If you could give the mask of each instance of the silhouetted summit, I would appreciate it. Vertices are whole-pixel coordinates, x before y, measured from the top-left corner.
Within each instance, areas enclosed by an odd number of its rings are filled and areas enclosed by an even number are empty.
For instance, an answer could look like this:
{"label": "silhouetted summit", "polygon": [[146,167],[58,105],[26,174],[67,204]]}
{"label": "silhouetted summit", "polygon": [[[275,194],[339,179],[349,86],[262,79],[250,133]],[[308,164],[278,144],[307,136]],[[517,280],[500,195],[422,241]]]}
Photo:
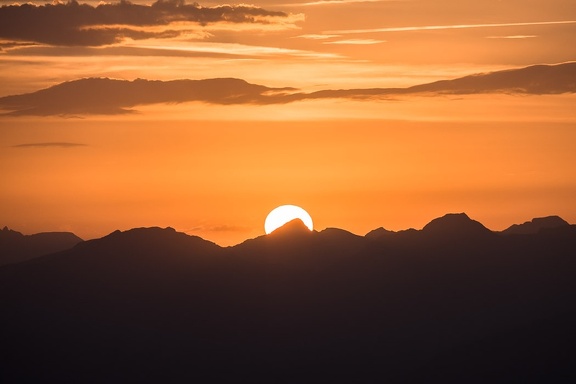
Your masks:
{"label": "silhouetted summit", "polygon": [[302,234],[309,234],[311,231],[304,223],[301,219],[296,218],[286,223],[272,232],[270,235],[273,236],[292,236]]}
{"label": "silhouetted summit", "polygon": [[289,260],[292,266],[300,264],[309,266],[311,262],[315,264],[320,269],[322,261],[318,256],[335,259],[352,255],[364,247],[365,238],[337,228],[327,228],[319,232],[315,230],[310,231],[300,219],[294,219],[267,235],[260,236],[229,248],[229,251],[238,256],[249,254],[253,255],[253,259],[266,258],[281,260]]}
{"label": "silhouetted summit", "polygon": [[41,256],[70,248],[83,241],[82,239],[70,232],[49,232],[30,235],[24,235],[21,233],[5,227],[0,231],[0,266],[24,261]]}
{"label": "silhouetted summit", "polygon": [[547,228],[556,228],[565,226],[569,225],[567,222],[558,216],[547,216],[549,217],[535,218],[522,224],[514,224],[508,228],[501,232],[504,234],[536,234],[541,230]]}
{"label": "silhouetted summit", "polygon": [[113,248],[121,243],[123,247],[132,247],[138,249],[144,250],[152,248],[164,248],[169,247],[168,250],[173,249],[184,248],[189,251],[198,247],[203,249],[216,248],[220,248],[215,244],[199,237],[185,234],[177,231],[171,227],[162,228],[158,227],[150,227],[146,228],[136,228],[125,231],[115,231],[108,235],[100,239],[92,240],[85,242],[86,247],[97,243],[99,246]]}
{"label": "silhouetted summit", "polygon": [[389,235],[394,233],[393,231],[387,230],[384,228],[383,227],[379,227],[379,228],[369,231],[365,236],[365,237],[370,238],[378,238]]}
{"label": "silhouetted summit", "polygon": [[477,221],[471,219],[464,213],[458,213],[456,214],[447,214],[444,216],[433,220],[422,229],[422,233],[429,237],[436,238],[445,238],[449,237],[453,240],[464,239],[468,240],[472,238],[485,237],[492,235],[493,233],[483,225]]}
{"label": "silhouetted summit", "polygon": [[[179,232],[170,227],[165,228],[152,227],[148,228],[137,228],[125,231],[116,231],[100,239],[90,240],[78,245],[75,254],[80,255],[93,265],[97,265],[101,268],[106,268],[109,262],[111,266],[117,263],[124,265],[132,264],[133,268],[153,268],[157,265],[173,265],[181,263],[192,262],[194,257],[201,258],[212,255],[221,250],[222,248],[211,242],[198,237]],[[72,263],[82,263],[82,260],[71,260]]]}

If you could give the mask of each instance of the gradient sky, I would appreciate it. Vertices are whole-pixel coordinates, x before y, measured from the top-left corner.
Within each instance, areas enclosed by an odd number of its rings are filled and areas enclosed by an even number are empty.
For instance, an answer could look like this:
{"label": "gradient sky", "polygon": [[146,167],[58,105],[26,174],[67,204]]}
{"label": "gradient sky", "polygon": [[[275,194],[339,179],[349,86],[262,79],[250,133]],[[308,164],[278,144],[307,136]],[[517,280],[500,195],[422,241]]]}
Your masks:
{"label": "gradient sky", "polygon": [[[559,215],[571,223],[576,223],[576,95],[475,94],[406,96],[384,100],[321,99],[274,105],[214,105],[200,102],[136,106],[135,113],[123,115],[0,116],[0,224],[25,233],[66,230],[85,238],[100,237],[114,230],[153,225],[169,226],[227,246],[262,234],[266,214],[280,204],[297,204],[310,212],[317,229],[340,227],[361,235],[380,226],[393,230],[420,228],[434,218],[449,212],[465,212],[494,231],[541,216]],[[0,97],[31,92],[71,80],[88,77],[162,80],[231,77],[270,87],[293,87],[304,93],[327,89],[404,87],[478,73],[576,60],[576,2],[572,0],[534,0],[264,1],[235,6],[213,1],[194,4],[178,1],[103,3],[98,1],[75,3],[0,1]]]}

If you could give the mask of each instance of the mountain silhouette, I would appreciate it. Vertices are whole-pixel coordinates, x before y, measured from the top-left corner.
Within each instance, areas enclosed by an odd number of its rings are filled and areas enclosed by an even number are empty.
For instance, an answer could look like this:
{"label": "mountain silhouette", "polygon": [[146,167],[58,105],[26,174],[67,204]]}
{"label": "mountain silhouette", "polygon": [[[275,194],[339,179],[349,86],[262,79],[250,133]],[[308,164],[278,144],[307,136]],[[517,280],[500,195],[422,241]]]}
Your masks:
{"label": "mountain silhouette", "polygon": [[369,238],[373,238],[376,239],[381,237],[390,235],[394,233],[393,231],[388,230],[384,229],[386,228],[380,227],[379,228],[372,230],[365,235],[365,237]]}
{"label": "mountain silhouette", "polygon": [[539,232],[540,230],[548,228],[556,228],[566,226],[570,224],[558,216],[547,216],[549,217],[536,218],[522,224],[514,224],[500,233],[505,234],[534,234]]}
{"label": "mountain silhouette", "polygon": [[310,232],[309,228],[307,227],[301,219],[296,218],[286,223],[272,232],[271,235],[274,236],[292,236],[296,235],[305,234],[304,235]]}
{"label": "mountain silhouette", "polygon": [[5,227],[0,232],[0,266],[25,261],[37,257],[64,250],[70,248],[84,240],[69,232],[53,232],[41,233],[30,235],[24,235],[21,233]]}
{"label": "mountain silhouette", "polygon": [[420,230],[392,232],[384,236],[359,236],[337,228],[309,232],[297,219],[274,232],[228,248],[167,228],[139,228],[80,243],[71,249],[0,268],[0,338],[2,342],[0,379],[4,382],[162,382],[371,383],[380,382],[403,383],[440,382],[447,383],[572,382],[576,377],[573,366],[576,278],[576,226],[568,225],[522,236],[498,236],[464,214],[452,214],[436,219]]}
{"label": "mountain silhouette", "polygon": [[325,90],[309,93],[298,92],[295,88],[273,88],[249,83],[241,79],[225,78],[198,80],[183,80],[161,81],[138,79],[132,81],[103,78],[87,78],[66,82],[32,93],[0,97],[0,107],[12,115],[40,115],[115,114],[130,113],[133,107],[158,103],[179,103],[196,101],[214,104],[265,104],[286,103],[310,99],[329,98],[383,98],[402,95],[433,94],[469,94],[488,93],[549,94],[572,93],[576,92],[576,61],[553,65],[537,65],[521,68],[472,75],[450,80],[445,80],[404,88],[384,88]]}
{"label": "mountain silhouette", "polygon": [[485,239],[494,236],[494,233],[477,221],[471,219],[464,213],[457,214],[448,214],[442,217],[434,219],[423,228],[421,232],[422,234],[432,240],[446,240],[454,242],[461,241],[467,241]]}

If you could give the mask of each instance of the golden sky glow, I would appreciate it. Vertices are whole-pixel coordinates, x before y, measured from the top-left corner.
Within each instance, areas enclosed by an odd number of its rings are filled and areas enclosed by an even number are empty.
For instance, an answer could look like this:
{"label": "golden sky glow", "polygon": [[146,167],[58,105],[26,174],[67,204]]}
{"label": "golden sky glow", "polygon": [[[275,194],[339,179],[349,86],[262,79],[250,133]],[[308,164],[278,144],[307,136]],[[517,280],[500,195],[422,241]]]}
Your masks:
{"label": "golden sky glow", "polygon": [[[117,229],[156,225],[171,226],[227,246],[261,234],[265,216],[276,206],[289,203],[304,207],[314,219],[315,228],[338,227],[362,234],[380,226],[394,230],[418,227],[447,212],[462,212],[496,230],[540,216],[559,215],[571,223],[576,223],[576,94],[521,94],[505,93],[398,95],[377,99],[338,97],[263,105],[215,103],[208,101],[155,103],[128,107],[135,113],[0,116],[0,224],[25,233],[68,229],[85,238],[99,237]],[[498,1],[415,0],[397,1],[271,1],[235,6],[212,1],[195,6],[191,2],[167,1],[99,5],[99,2],[22,5],[0,0],[0,97],[27,93],[81,78],[141,79],[156,80],[234,78],[273,88],[291,87],[286,93],[347,89],[401,88],[480,73],[576,61],[576,2],[570,0]],[[52,16],[39,19],[30,11],[50,8]],[[19,12],[20,22],[12,25],[12,12]],[[98,104],[98,91],[86,92]]]}

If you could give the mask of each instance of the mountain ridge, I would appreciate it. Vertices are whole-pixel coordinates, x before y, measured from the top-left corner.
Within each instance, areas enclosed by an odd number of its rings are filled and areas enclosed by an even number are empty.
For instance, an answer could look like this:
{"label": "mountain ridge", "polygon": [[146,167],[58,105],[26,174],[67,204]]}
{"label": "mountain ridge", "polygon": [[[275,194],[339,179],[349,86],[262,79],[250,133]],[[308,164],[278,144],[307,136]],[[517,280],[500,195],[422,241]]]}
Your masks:
{"label": "mountain ridge", "polygon": [[[275,234],[262,236],[228,248],[167,228],[155,227],[116,231],[102,238],[83,242],[70,249],[0,268],[0,329],[2,369],[0,379],[6,382],[62,381],[66,377],[72,382],[114,382],[137,378],[139,383],[176,382],[276,382],[321,383],[428,382],[431,376],[445,383],[480,382],[540,383],[542,378],[555,382],[574,377],[571,354],[574,337],[576,278],[576,225],[560,226],[521,236],[475,236],[485,231],[465,214],[450,214],[431,221],[426,230],[409,230],[378,238],[360,236],[335,228],[308,232],[297,222]],[[457,230],[458,237],[445,232],[440,242],[430,232]]]}
{"label": "mountain ridge", "polygon": [[537,233],[542,230],[550,228],[556,228],[566,226],[570,224],[558,216],[546,216],[548,217],[534,218],[529,221],[525,222],[521,224],[514,224],[509,227],[500,233],[508,235],[513,234],[533,234]]}
{"label": "mountain ridge", "polygon": [[0,266],[9,264],[22,262],[52,253],[68,249],[84,241],[73,233],[69,232],[44,232],[31,235],[24,235],[20,232],[9,229],[8,227],[4,227],[0,232]]}
{"label": "mountain ridge", "polygon": [[[361,236],[340,228],[326,228],[320,231],[310,231],[300,219],[293,220],[280,227],[268,235],[262,235],[231,246],[222,246],[201,237],[180,232],[171,227],[146,227],[134,228],[124,231],[116,230],[100,238],[84,240],[69,232],[47,232],[30,235],[24,235],[7,227],[0,231],[0,252],[3,256],[0,260],[0,266],[28,260],[71,248],[79,244],[80,247],[88,246],[94,242],[111,243],[117,238],[131,239],[131,244],[139,246],[172,242],[182,245],[186,244],[205,249],[232,249],[240,247],[244,244],[277,243],[285,243],[295,245],[301,242],[308,245],[314,242],[351,242],[357,245],[361,242],[373,241],[380,242],[391,242],[406,241],[407,239],[418,240],[449,242],[457,241],[464,242],[476,239],[489,239],[497,235],[506,237],[519,234],[534,235],[542,231],[576,227],[558,216],[537,217],[521,224],[513,224],[503,231],[493,231],[464,213],[449,213],[432,220],[419,230],[413,228],[396,231],[386,230],[382,226]],[[46,238],[51,236],[58,237],[64,242],[62,246],[37,246],[29,256],[26,246],[22,247],[22,240]],[[18,244],[12,244],[16,240]]]}

